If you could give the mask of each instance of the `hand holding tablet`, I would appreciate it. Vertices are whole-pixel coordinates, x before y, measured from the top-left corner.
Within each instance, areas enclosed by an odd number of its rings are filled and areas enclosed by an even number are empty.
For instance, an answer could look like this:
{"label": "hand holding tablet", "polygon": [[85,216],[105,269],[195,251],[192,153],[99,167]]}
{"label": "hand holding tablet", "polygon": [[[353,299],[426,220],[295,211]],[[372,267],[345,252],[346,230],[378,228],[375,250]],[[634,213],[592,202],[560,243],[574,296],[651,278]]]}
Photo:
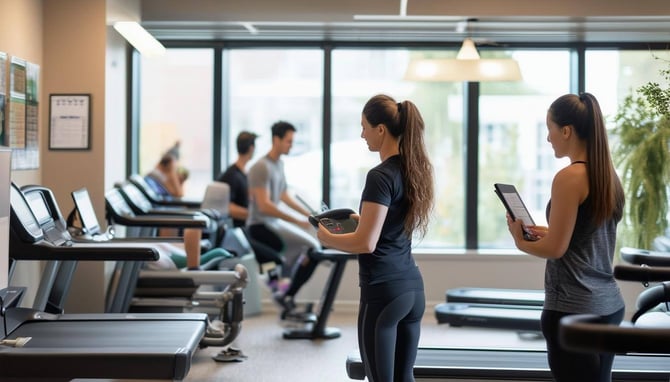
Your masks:
{"label": "hand holding tablet", "polygon": [[326,211],[317,215],[309,215],[309,221],[314,227],[318,229],[318,225],[321,224],[331,233],[336,234],[350,233],[355,231],[358,224],[357,220],[351,218],[350,216],[355,213],[352,209],[337,209]]}
{"label": "hand holding tablet", "polygon": [[526,227],[536,226],[530,214],[517,191],[513,185],[497,183],[494,184],[495,192],[502,202],[511,218],[514,220],[521,220],[524,233],[524,240],[534,241],[540,238],[531,233]]}

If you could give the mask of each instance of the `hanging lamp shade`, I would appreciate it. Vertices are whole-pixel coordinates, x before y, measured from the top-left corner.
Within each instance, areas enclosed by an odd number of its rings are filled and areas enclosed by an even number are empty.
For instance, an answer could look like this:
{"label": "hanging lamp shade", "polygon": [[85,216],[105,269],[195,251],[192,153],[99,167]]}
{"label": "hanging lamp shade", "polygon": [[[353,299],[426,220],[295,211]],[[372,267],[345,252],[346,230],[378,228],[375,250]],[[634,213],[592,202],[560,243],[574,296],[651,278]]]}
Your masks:
{"label": "hanging lamp shade", "polygon": [[418,81],[460,81],[475,82],[498,81],[518,81],[522,80],[521,72],[517,61],[512,59],[481,59],[471,38],[465,38],[456,59],[414,59],[410,61],[405,76],[405,80]]}

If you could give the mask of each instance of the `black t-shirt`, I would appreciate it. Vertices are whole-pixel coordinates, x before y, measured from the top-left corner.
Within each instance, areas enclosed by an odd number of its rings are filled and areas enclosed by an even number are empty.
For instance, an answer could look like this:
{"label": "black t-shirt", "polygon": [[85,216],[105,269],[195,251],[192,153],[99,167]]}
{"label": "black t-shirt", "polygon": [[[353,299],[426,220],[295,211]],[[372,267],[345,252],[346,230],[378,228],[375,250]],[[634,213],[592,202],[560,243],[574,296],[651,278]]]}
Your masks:
{"label": "black t-shirt", "polygon": [[[230,188],[230,201],[233,203],[243,207],[248,208],[249,203],[248,186],[247,178],[246,174],[235,165],[234,164],[227,168],[225,172],[218,177],[216,181],[224,182],[228,184]],[[233,219],[233,225],[236,227],[243,227],[247,223],[243,220]]]}
{"label": "black t-shirt", "polygon": [[400,156],[396,155],[389,158],[368,172],[361,200],[387,206],[388,210],[377,245],[372,254],[362,254],[358,256],[360,281],[361,285],[372,285],[387,281],[420,277],[418,270],[411,254],[411,238],[404,233],[404,223],[408,210],[408,204],[405,198]]}

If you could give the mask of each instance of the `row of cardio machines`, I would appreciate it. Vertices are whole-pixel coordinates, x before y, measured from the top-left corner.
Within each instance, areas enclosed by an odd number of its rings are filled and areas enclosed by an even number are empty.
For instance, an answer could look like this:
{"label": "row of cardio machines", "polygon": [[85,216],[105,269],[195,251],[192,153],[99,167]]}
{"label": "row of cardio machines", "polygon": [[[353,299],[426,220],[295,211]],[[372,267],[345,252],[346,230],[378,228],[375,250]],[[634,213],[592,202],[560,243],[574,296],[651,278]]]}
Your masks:
{"label": "row of cardio machines", "polygon": [[[127,181],[108,191],[105,195],[107,218],[110,223],[120,224],[132,230],[132,236],[144,231],[147,226],[152,227],[156,225],[156,221],[174,213],[175,204],[180,205],[183,201],[167,200],[155,193],[143,177],[136,174],[129,177]],[[308,255],[315,261],[323,261],[332,264],[316,311],[312,312],[313,304],[307,304],[308,318],[305,322],[295,322],[283,332],[283,339],[301,339],[314,340],[339,338],[341,334],[338,328],[328,326],[328,322],[341,281],[348,261],[355,260],[357,256],[330,249],[323,249],[319,251],[309,251]],[[253,252],[253,246],[246,240],[244,232],[239,228],[227,230],[223,233],[214,225],[205,231],[212,241],[207,245],[216,245],[237,253]],[[227,211],[229,200],[229,190],[226,184],[214,181],[206,189],[204,199],[197,212],[204,211],[215,223],[218,210],[222,208]],[[248,269],[249,281],[245,290],[245,313],[256,311],[260,311],[259,291],[253,289],[258,287],[256,276],[259,267],[252,255],[252,260],[243,262]],[[147,304],[146,293],[152,290],[152,284],[143,271],[134,297],[135,305],[139,305],[137,295],[145,295],[143,304]],[[350,215],[344,209],[321,212],[313,211],[315,218],[326,217],[338,220]],[[192,213],[194,205],[182,204],[186,207],[190,207],[191,211],[181,211],[185,214]],[[145,223],[143,219],[152,219],[151,223]],[[240,248],[240,243],[245,243],[244,248]],[[249,304],[255,300],[257,304]],[[130,296],[125,296],[127,301]]]}
{"label": "row of cardio machines", "polygon": [[[613,367],[613,381],[670,381],[670,245],[670,236],[656,239],[653,251],[630,248],[621,248],[621,257],[627,264],[615,265],[614,274],[618,280],[642,282],[647,288],[639,296],[636,302],[636,311],[630,321],[618,326],[607,326],[593,323],[596,317],[588,315],[577,315],[568,317],[561,322],[561,338],[566,346],[576,351],[617,353]],[[552,381],[546,358],[546,351],[521,349],[490,349],[444,348],[419,348],[415,368],[415,376],[419,379],[466,380],[515,380]],[[447,323],[453,326],[467,326],[517,330],[521,332],[533,332],[540,336],[540,318],[544,295],[541,290],[514,290],[479,288],[459,288],[446,291],[447,302],[437,306],[435,312],[438,323]],[[364,372],[359,353],[355,352],[348,357],[346,364],[348,376],[353,379],[364,379]]]}
{"label": "row of cardio machines", "polygon": [[[44,380],[55,381],[79,378],[159,379],[176,380],[184,379],[190,368],[191,359],[196,349],[207,346],[227,346],[238,336],[243,315],[242,294],[247,282],[247,270],[237,263],[232,270],[192,272],[173,271],[172,276],[192,288],[195,276],[202,276],[217,288],[210,295],[218,309],[215,316],[192,309],[184,309],[168,313],[127,313],[126,307],[108,305],[105,314],[63,314],[63,305],[67,297],[77,261],[112,261],[137,265],[119,276],[117,286],[122,291],[124,285],[131,289],[135,286],[142,263],[156,261],[162,256],[156,245],[159,239],[147,238],[122,239],[106,237],[91,237],[95,232],[87,232],[88,237],[73,237],[69,232],[51,190],[38,186],[19,187],[4,178],[4,183],[0,189],[0,250],[0,261],[8,262],[9,280],[18,261],[45,260],[44,272],[32,308],[19,308],[24,288],[8,287],[0,291],[0,315],[2,319],[3,336],[0,342],[0,377],[3,381],[24,380]],[[193,217],[188,225],[206,228],[210,222],[201,217]],[[0,162],[6,165],[5,151],[0,150]],[[168,299],[178,297],[168,293]]]}
{"label": "row of cardio machines", "polygon": [[[183,241],[182,237],[155,237],[159,229],[181,230],[190,228],[203,230],[201,252],[218,246],[226,250],[229,257],[218,257],[200,266],[200,271],[185,272],[178,270],[167,254],[163,253],[159,261],[153,263],[117,262],[106,304],[108,311],[150,312],[156,310],[171,311],[196,310],[216,314],[220,306],[220,293],[221,278],[225,270],[243,269],[245,273],[245,287],[242,291],[245,302],[245,314],[250,315],[260,312],[255,256],[243,232],[239,229],[227,227],[227,208],[229,197],[229,190],[226,184],[214,182],[208,186],[202,205],[197,207],[190,201],[172,200],[156,206],[145,196],[137,185],[127,181],[105,192],[105,209],[108,226],[124,229],[124,236],[132,240],[149,238],[159,242]],[[81,188],[72,193],[76,208],[78,222],[85,236],[98,240],[107,240],[111,235],[107,232],[102,232],[86,190]],[[118,288],[119,285],[129,285],[125,280],[129,277],[138,281],[130,287]],[[205,206],[218,204],[218,209]],[[162,252],[169,251],[165,246],[161,246]],[[165,299],[165,295],[172,295],[172,299]]]}

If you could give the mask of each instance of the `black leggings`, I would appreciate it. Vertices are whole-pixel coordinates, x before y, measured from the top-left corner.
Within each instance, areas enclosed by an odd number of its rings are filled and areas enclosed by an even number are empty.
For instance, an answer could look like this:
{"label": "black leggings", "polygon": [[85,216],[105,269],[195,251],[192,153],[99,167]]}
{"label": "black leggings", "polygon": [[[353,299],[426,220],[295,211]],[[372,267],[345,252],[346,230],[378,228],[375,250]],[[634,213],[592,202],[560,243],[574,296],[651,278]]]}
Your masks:
{"label": "black leggings", "polygon": [[366,376],[369,382],[414,381],[413,370],[416,357],[420,334],[420,326],[425,308],[425,298],[422,279],[396,281],[362,287],[358,325],[358,341]]}
{"label": "black leggings", "polygon": [[[547,358],[555,382],[611,382],[611,371],[614,357],[614,353],[585,353],[568,351],[561,347],[558,336],[560,320],[564,317],[573,314],[549,310],[543,310],[541,317],[541,323],[542,331],[547,343]],[[619,325],[622,320],[626,309],[622,308],[616,312],[606,316],[602,316],[598,323]]]}
{"label": "black leggings", "polygon": [[278,265],[282,265],[283,261],[281,254],[285,246],[281,238],[275,233],[269,229],[263,224],[256,224],[246,228],[245,233],[255,254],[257,262],[261,264],[272,262]]}

